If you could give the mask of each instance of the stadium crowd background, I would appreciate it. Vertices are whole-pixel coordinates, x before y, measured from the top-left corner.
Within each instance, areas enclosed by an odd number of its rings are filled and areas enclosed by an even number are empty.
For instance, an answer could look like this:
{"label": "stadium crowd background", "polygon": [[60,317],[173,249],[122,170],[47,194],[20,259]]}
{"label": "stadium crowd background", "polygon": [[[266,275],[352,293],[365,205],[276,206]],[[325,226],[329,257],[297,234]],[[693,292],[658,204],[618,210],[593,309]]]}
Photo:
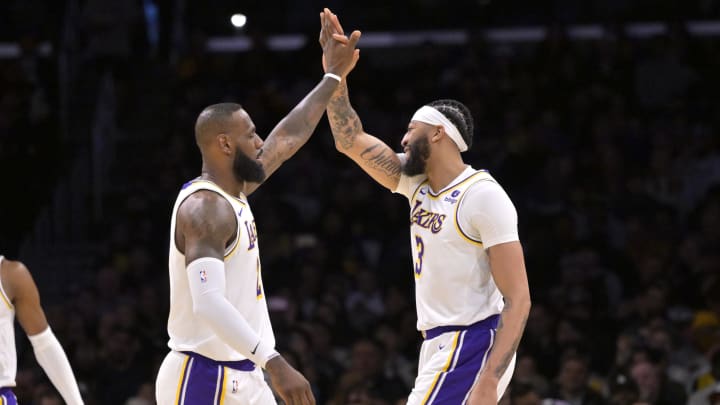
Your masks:
{"label": "stadium crowd background", "polygon": [[[538,404],[540,399],[566,400],[575,405],[616,404],[712,404],[720,394],[720,102],[720,38],[689,35],[684,21],[720,18],[720,4],[710,1],[574,1],[448,2],[278,1],[274,15],[255,2],[243,10],[250,18],[246,33],[257,41],[254,49],[235,53],[209,53],[205,45],[210,36],[236,34],[228,21],[238,5],[231,1],[189,2],[178,17],[177,1],[139,2],[10,0],[0,3],[0,41],[20,44],[20,54],[0,59],[0,172],[5,180],[0,198],[0,253],[26,261],[38,282],[49,321],[69,355],[88,404],[152,404],[155,372],[166,352],[168,219],[179,185],[199,174],[199,159],[192,132],[195,117],[206,104],[235,100],[250,112],[262,137],[321,77],[316,17],[322,6],[331,6],[348,29],[377,30],[467,29],[471,40],[465,45],[442,46],[428,42],[415,47],[366,49],[349,80],[351,99],[368,131],[397,146],[414,109],[437,98],[457,98],[469,106],[476,120],[475,146],[464,157],[476,167],[488,168],[510,194],[518,210],[533,302],[512,385],[504,404]],[[309,378],[320,404],[399,405],[413,384],[418,344],[404,199],[384,191],[335,149],[325,120],[306,146],[250,198],[257,221],[267,296],[279,348]],[[18,399],[25,405],[60,404],[33,358],[29,344],[19,333]],[[540,42],[507,44],[483,41],[480,27],[546,25],[549,34]],[[309,39],[299,50],[279,52],[258,45],[266,33],[305,33]],[[623,22],[667,21],[665,34],[639,39],[623,34]],[[578,41],[567,37],[565,24],[601,23],[609,33],[602,39]]]}

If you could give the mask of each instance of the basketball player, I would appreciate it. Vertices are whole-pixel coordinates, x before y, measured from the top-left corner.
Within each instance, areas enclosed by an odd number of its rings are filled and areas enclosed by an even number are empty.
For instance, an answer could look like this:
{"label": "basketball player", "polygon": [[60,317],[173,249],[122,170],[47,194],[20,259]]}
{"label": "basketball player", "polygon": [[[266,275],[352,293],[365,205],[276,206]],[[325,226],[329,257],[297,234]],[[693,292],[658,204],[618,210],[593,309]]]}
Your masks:
{"label": "basketball player", "polygon": [[[183,185],[174,206],[171,223],[169,262],[171,304],[168,325],[170,352],[161,366],[156,383],[156,397],[159,405],[179,404],[198,405],[221,404],[267,405],[276,403],[271,390],[265,382],[261,369],[267,370],[274,388],[288,405],[315,404],[308,382],[277,353],[262,282],[258,239],[255,222],[247,197],[307,141],[324,113],[328,101],[339,84],[339,78],[353,68],[360,54],[354,48],[361,34],[355,31],[346,44],[322,38],[324,57],[327,63],[327,73],[317,86],[273,129],[265,142],[259,137],[248,113],[237,104],[227,103],[211,105],[203,110],[196,121],[195,136],[203,159],[202,176]],[[321,35],[330,36],[330,31],[323,28]]]}
{"label": "basketball player", "polygon": [[40,303],[39,293],[30,273],[22,262],[6,260],[0,255],[0,405],[17,405],[17,401],[11,389],[15,384],[17,361],[14,338],[14,318],[16,317],[31,342],[36,359],[67,404],[72,405],[83,404],[75,377],[65,353],[62,347],[50,328]]}
{"label": "basketball player", "polygon": [[[512,375],[516,351],[530,310],[530,297],[522,249],[518,238],[516,210],[504,190],[487,171],[475,169],[464,163],[461,154],[472,145],[473,122],[470,112],[462,103],[452,100],[438,100],[419,108],[412,117],[401,143],[405,154],[396,155],[385,143],[365,132],[358,116],[349,103],[347,84],[344,77],[328,106],[328,116],[337,149],[349,157],[381,185],[408,198],[410,207],[410,232],[416,290],[417,327],[425,338],[421,349],[418,374],[407,405],[430,404],[496,404],[506,388]],[[323,18],[331,20],[334,40],[347,42],[336,16],[328,11]]]}

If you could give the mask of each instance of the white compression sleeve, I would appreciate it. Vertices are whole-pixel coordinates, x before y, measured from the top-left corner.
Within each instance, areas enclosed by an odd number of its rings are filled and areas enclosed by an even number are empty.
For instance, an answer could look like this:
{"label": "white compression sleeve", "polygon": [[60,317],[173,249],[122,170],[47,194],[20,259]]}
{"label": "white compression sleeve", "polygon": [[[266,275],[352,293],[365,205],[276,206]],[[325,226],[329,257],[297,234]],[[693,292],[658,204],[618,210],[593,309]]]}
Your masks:
{"label": "white compression sleeve", "polygon": [[239,312],[225,297],[226,280],[224,262],[218,259],[205,257],[197,259],[187,265],[187,272],[193,303],[193,310],[195,314],[208,324],[217,335],[227,344],[263,368],[269,359],[277,355],[274,347],[262,341],[258,335]]}
{"label": "white compression sleeve", "polygon": [[32,345],[36,359],[64,400],[69,405],[82,405],[83,401],[80,395],[79,389],[71,367],[66,355],[61,345],[49,327],[46,330],[38,334],[28,337]]}

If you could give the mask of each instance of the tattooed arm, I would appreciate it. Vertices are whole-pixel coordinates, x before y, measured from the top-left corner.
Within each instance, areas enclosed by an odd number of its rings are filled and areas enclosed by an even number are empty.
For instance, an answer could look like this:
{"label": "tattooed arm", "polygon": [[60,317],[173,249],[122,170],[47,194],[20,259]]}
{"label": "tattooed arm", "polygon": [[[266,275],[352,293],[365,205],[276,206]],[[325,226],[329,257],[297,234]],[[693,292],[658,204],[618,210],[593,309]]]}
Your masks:
{"label": "tattooed arm", "polygon": [[473,405],[482,404],[497,404],[497,389],[498,383],[511,361],[516,352],[522,336],[531,306],[529,289],[522,248],[519,241],[514,241],[493,246],[488,249],[492,276],[505,301],[505,305],[501,314],[494,343],[486,364],[475,387],[468,403]]}
{"label": "tattooed arm", "polygon": [[[309,139],[322,116],[328,101],[338,85],[336,80],[326,77],[285,117],[278,123],[265,140],[259,160],[261,161],[265,171],[266,179],[276,171],[283,163],[297,152]],[[243,192],[247,195],[259,187],[260,183],[246,183]]]}
{"label": "tattooed arm", "polygon": [[[259,159],[263,166],[267,178],[275,172],[283,162],[295,154],[309,139],[323,115],[329,101],[335,90],[339,86],[337,81],[332,78],[324,77],[321,82],[300,101],[287,116],[280,121],[268,136],[264,143]],[[354,31],[349,38],[345,38],[341,41],[332,40],[331,20],[324,17],[325,13],[331,14],[327,8],[321,15],[321,29],[319,42],[322,46],[326,72],[344,77],[353,69],[359,57],[359,51],[355,48],[361,35],[359,31]],[[247,196],[259,187],[260,183],[246,183],[243,191]]]}
{"label": "tattooed arm", "polygon": [[352,159],[377,182],[391,190],[396,190],[400,179],[402,163],[399,156],[388,146],[377,138],[364,132],[361,121],[349,101],[347,84],[344,79],[333,95],[327,107],[328,117],[337,149]]}

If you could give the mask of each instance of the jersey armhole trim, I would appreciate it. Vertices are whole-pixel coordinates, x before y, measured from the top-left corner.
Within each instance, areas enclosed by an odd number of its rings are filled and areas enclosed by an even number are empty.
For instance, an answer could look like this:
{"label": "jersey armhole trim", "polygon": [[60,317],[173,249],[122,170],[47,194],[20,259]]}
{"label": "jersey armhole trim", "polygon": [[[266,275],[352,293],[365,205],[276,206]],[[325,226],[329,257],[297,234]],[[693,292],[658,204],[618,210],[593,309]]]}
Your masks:
{"label": "jersey armhole trim", "polygon": [[14,312],[14,306],[10,301],[9,297],[6,294],[2,285],[2,265],[4,261],[6,261],[3,256],[0,256],[0,297],[4,303],[7,307],[9,309]]}
{"label": "jersey armhole trim", "polygon": [[[201,186],[187,195],[178,203],[176,212],[174,213],[175,225],[174,233],[177,233],[177,226],[178,222],[177,217],[181,206],[188,197],[199,191],[206,190],[217,194],[227,201],[234,214],[235,210],[230,202],[221,192],[212,188],[204,187]],[[235,236],[232,243],[228,246],[224,248],[224,259],[227,260],[237,249],[240,243],[240,239],[241,235],[240,230],[240,223],[236,215],[233,215],[236,223],[236,229]],[[176,235],[172,234],[172,243],[175,249],[185,257],[185,252],[181,251],[180,250],[176,243]],[[210,184],[214,184],[210,182],[206,182]],[[238,202],[243,203],[239,199]]]}
{"label": "jersey armhole trim", "polygon": [[478,240],[472,237],[465,232],[462,228],[459,218],[459,214],[460,208],[463,203],[469,189],[474,185],[480,182],[485,181],[489,181],[493,182],[493,180],[486,178],[481,178],[469,185],[462,194],[455,208],[454,222],[456,229],[462,238],[471,243],[478,245],[484,249],[484,245],[482,240]]}

